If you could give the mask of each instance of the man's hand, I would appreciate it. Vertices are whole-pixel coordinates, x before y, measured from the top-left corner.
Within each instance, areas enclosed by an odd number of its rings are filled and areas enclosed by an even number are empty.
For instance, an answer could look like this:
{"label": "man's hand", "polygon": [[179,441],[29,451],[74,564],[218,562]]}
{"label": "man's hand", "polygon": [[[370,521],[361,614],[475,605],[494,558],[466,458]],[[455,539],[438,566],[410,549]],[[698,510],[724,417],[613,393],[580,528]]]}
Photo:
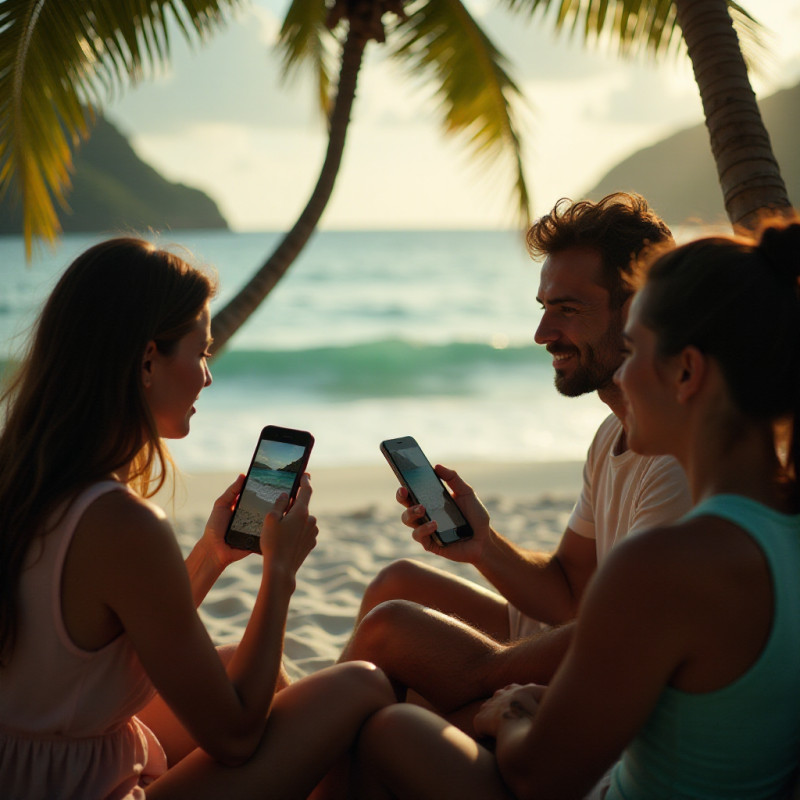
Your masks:
{"label": "man's hand", "polygon": [[396,496],[397,501],[407,509],[401,515],[402,523],[413,529],[413,538],[427,550],[455,562],[476,563],[480,560],[482,552],[490,541],[493,534],[488,513],[472,488],[453,470],[437,464],[434,471],[449,487],[454,500],[473,530],[473,538],[443,546],[436,543],[432,536],[437,529],[437,523],[433,521],[424,521],[425,509],[423,505],[411,503],[408,491],[405,487],[399,487]]}
{"label": "man's hand", "polygon": [[505,720],[533,719],[547,687],[536,684],[512,684],[495,692],[493,696],[484,703],[474,719],[474,727],[477,735],[496,738],[499,729]]}

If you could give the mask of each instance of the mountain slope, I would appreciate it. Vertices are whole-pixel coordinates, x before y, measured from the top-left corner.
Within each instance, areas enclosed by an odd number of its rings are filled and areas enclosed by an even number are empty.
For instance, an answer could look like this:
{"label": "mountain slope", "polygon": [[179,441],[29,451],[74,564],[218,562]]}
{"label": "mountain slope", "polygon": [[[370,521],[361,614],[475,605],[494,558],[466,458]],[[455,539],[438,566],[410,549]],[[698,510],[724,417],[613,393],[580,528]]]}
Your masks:
{"label": "mountain slope", "polygon": [[[609,171],[585,196],[595,200],[613,191],[636,191],[644,195],[660,215],[672,226],[689,222],[728,223],[705,124],[700,124],[677,133],[633,154]],[[798,124],[800,117],[800,85],[780,91],[758,103],[791,199],[795,204],[800,203],[800,151],[797,146]]]}
{"label": "mountain slope", "polygon": [[[152,228],[158,230],[170,229],[227,228],[227,224],[213,200],[200,190],[166,180],[157,171],[140,159],[124,136],[109,122],[100,117],[92,130],[91,137],[81,146],[74,159],[73,187],[67,198],[69,210],[59,209],[59,218],[65,232],[128,232]],[[0,234],[22,234],[22,210],[5,199],[0,204]]]}

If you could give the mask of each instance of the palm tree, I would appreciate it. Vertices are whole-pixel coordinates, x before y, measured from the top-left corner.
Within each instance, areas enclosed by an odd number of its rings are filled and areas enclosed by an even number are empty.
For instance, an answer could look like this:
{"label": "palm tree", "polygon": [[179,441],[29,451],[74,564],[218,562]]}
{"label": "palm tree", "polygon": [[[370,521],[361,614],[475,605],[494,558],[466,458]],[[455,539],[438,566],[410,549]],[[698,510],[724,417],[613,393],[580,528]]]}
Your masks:
{"label": "palm tree", "polygon": [[748,44],[757,43],[757,23],[739,4],[730,0],[659,0],[650,3],[639,0],[608,0],[600,3],[584,0],[505,0],[511,8],[532,14],[554,12],[556,30],[581,30],[586,42],[608,33],[619,44],[621,53],[626,56],[642,45],[657,56],[674,47],[682,32],[701,97],[712,150],[729,220],[735,229],[745,231],[756,228],[763,214],[791,214],[791,204],[749,80],[747,66],[733,22],[734,17]]}
{"label": "palm tree", "polygon": [[[458,0],[411,0],[406,13],[393,0],[337,0],[327,26],[324,0],[293,0],[280,34],[287,71],[306,60],[316,67],[321,104],[330,111],[328,148],[317,185],[304,211],[273,254],[236,297],[212,321],[219,349],[247,318],[286,271],[312,233],[331,194],[340,163],[364,49],[368,41],[394,40],[390,53],[415,71],[436,78],[446,131],[466,133],[476,153],[511,153],[515,166],[515,189],[522,214],[529,207],[518,136],[510,105],[520,94],[503,67],[505,61]],[[0,13],[0,192],[16,185],[24,200],[26,242],[29,249],[32,235],[56,236],[58,227],[50,193],[63,205],[70,162],[70,144],[88,131],[84,101],[97,101],[127,78],[140,78],[146,66],[163,61],[169,53],[165,9],[182,9],[181,28],[185,36],[202,38],[226,19],[223,12],[238,5],[240,0],[133,0],[124,5],[103,0],[3,0]],[[556,4],[555,30],[581,25],[586,40],[611,32],[624,54],[643,46],[660,55],[674,44],[681,24],[701,94],[729,217],[736,227],[752,227],[763,210],[787,210],[790,204],[752,90],[729,10],[752,32],[756,22],[734,0],[558,0],[505,0],[513,8],[545,13]],[[338,22],[345,28],[335,102],[331,102],[330,49]],[[383,28],[384,13],[395,12],[391,27]],[[734,76],[720,93],[716,78]]]}
{"label": "palm tree", "polygon": [[0,5],[0,197],[10,191],[22,204],[27,258],[34,237],[53,241],[60,232],[56,204],[66,209],[72,163],[72,152],[82,137],[87,139],[96,108],[126,82],[135,82],[168,61],[170,44],[168,23],[171,19],[190,42],[202,41],[228,21],[228,12],[242,4],[242,0],[128,0],[117,2],[106,0],[4,0]]}
{"label": "palm tree", "polygon": [[[328,113],[329,141],[319,178],[307,204],[294,226],[282,239],[270,257],[228,304],[215,314],[211,324],[215,351],[224,346],[280,280],[311,236],[332,193],[340,164],[365,47],[369,41],[394,41],[389,54],[404,61],[414,73],[432,76],[442,102],[445,132],[467,134],[475,154],[510,155],[514,167],[516,200],[521,219],[528,220],[529,198],[522,166],[521,144],[512,109],[512,100],[519,99],[519,91],[503,67],[504,60],[459,0],[413,0],[405,13],[400,0],[338,0],[327,15],[324,0],[294,0],[285,17],[280,36],[286,74],[304,62],[311,62],[316,70],[321,106]],[[331,100],[331,78],[327,58],[336,43],[336,32],[344,28],[335,100]],[[383,23],[387,12],[393,18],[389,26]]]}
{"label": "palm tree", "polygon": [[[27,254],[34,236],[54,239],[60,231],[54,201],[65,208],[72,148],[88,131],[93,108],[127,79],[138,80],[147,68],[167,60],[169,40],[165,9],[172,9],[186,38],[203,38],[225,21],[224,11],[240,4],[240,0],[161,0],[155,4],[141,0],[125,3],[99,0],[3,0],[0,13],[0,192],[11,187],[22,196]],[[324,0],[293,0],[280,33],[286,72],[311,60],[317,71],[320,100],[329,123],[329,142],[319,179],[304,210],[269,258],[233,300],[213,318],[215,349],[221,348],[275,286],[311,236],[329,200],[340,165],[364,49],[369,41],[385,42],[387,33],[396,41],[392,53],[411,67],[411,71],[433,77],[443,102],[445,131],[466,134],[474,154],[510,153],[515,173],[515,192],[520,215],[527,218],[529,200],[522,167],[521,144],[510,104],[521,95],[504,68],[504,60],[459,0],[416,0],[407,16],[400,0],[337,0],[328,16]],[[329,65],[339,32],[343,36],[334,102]],[[384,28],[383,16],[390,11],[395,23]]]}
{"label": "palm tree", "polygon": [[676,18],[683,33],[701,98],[712,150],[728,216],[735,229],[745,231],[755,229],[763,215],[791,213],[791,203],[750,83],[747,69],[733,24],[724,0],[675,0]]}

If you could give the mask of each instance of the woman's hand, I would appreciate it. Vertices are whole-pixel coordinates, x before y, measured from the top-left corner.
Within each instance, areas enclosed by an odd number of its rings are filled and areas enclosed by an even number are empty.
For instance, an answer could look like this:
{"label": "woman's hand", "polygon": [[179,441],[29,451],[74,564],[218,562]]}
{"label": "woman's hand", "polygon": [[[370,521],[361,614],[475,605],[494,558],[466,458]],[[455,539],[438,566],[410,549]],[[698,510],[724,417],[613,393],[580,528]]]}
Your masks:
{"label": "woman's hand", "polygon": [[304,474],[301,479],[300,489],[288,512],[289,498],[285,493],[279,497],[272,511],[266,515],[262,528],[260,542],[261,549],[265,562],[265,567],[272,566],[286,569],[293,577],[315,545],[318,532],[317,519],[309,514],[309,506],[312,490],[308,474]]}
{"label": "woman's hand", "polygon": [[474,726],[476,733],[480,736],[487,736],[495,738],[504,720],[515,720],[525,718],[532,719],[538,710],[538,706],[547,687],[535,684],[511,684],[504,688],[496,691],[492,697],[484,703],[474,718]]}
{"label": "woman's hand", "polygon": [[434,471],[449,487],[454,500],[473,530],[473,535],[471,539],[455,542],[444,547],[438,544],[432,537],[438,526],[435,521],[424,521],[425,509],[423,505],[415,505],[410,502],[408,490],[404,487],[399,488],[396,495],[397,501],[407,509],[401,515],[402,523],[413,529],[413,538],[427,550],[455,562],[478,563],[483,549],[492,536],[489,514],[472,488],[453,470],[437,464]]}
{"label": "woman's hand", "polygon": [[224,537],[231,518],[237,498],[243,487],[245,476],[241,473],[236,479],[214,503],[213,507],[202,537],[202,541],[209,556],[217,561],[221,571],[230,564],[249,555],[249,551],[230,547],[225,541]]}

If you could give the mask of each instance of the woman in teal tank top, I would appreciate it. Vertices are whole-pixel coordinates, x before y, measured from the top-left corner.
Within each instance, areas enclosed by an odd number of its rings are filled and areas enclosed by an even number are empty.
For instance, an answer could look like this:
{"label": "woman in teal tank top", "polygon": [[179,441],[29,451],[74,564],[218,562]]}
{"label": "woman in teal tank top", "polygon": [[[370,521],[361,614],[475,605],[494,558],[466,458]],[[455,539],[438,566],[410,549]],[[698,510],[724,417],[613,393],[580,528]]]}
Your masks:
{"label": "woman in teal tank top", "polygon": [[[362,796],[409,798],[576,798],[605,796],[605,800],[784,798],[790,796],[800,761],[800,524],[797,477],[800,395],[800,223],[772,223],[756,241],[717,237],[695,241],[662,255],[651,268],[645,288],[634,298],[625,329],[626,359],[615,378],[625,400],[625,429],[630,448],[640,453],[675,455],[687,473],[696,508],[676,524],[632,536],[614,550],[587,589],[572,646],[550,687],[513,685],[495,694],[475,717],[475,729],[486,738],[479,744],[432,713],[406,704],[388,707],[375,714],[361,736]],[[608,790],[592,788],[611,769]]]}

